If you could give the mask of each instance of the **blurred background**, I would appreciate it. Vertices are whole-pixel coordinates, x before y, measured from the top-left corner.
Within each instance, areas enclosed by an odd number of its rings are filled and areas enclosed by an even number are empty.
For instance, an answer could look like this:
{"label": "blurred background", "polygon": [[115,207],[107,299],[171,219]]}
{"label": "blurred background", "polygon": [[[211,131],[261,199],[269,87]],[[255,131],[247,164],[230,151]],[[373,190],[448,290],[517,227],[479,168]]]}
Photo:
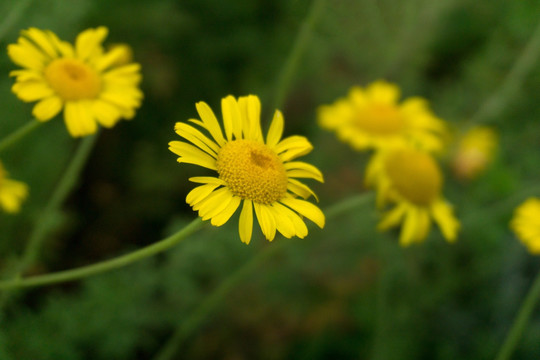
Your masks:
{"label": "blurred background", "polygon": [[[444,194],[454,206],[463,227],[457,243],[447,244],[434,226],[426,243],[402,249],[397,242],[398,232],[379,233],[374,229],[379,218],[371,201],[327,222],[324,232],[313,227],[305,240],[278,237],[269,245],[256,227],[249,247],[239,241],[236,216],[220,229],[209,226],[167,252],[116,271],[81,281],[18,292],[5,307],[0,323],[0,359],[152,359],[203,300],[232,273],[269,246],[286,241],[282,248],[248,273],[179,344],[173,359],[493,359],[540,264],[515,238],[507,227],[514,207],[533,194],[540,196],[540,90],[540,67],[534,65],[498,103],[502,106],[480,119],[498,132],[501,146],[491,167],[472,181],[456,180],[448,166],[448,157],[441,159],[446,178]],[[27,273],[31,276],[90,264],[151,244],[181,228],[197,216],[185,203],[190,177],[204,174],[200,167],[178,164],[166,145],[179,137],[173,132],[174,124],[197,116],[194,103],[203,99],[219,114],[220,99],[227,95],[259,94],[263,107],[263,124],[268,125],[280,73],[311,3],[306,0],[196,0],[40,1],[0,0],[0,14],[7,14],[0,27],[0,132],[1,138],[31,121],[31,105],[21,102],[11,93],[8,72],[16,68],[4,51],[26,27],[49,29],[71,43],[81,30],[102,25],[109,27],[108,44],[127,43],[133,48],[134,60],[142,65],[144,101],[135,118],[102,131],[78,185],[54,220],[38,261]],[[319,196],[321,209],[366,191],[362,182],[369,153],[357,153],[316,125],[316,108],[346,94],[349,88],[382,78],[400,85],[403,97],[419,95],[429,100],[433,112],[459,130],[478,120],[478,111],[498,90],[540,25],[540,2],[533,0],[507,1],[502,0],[327,0],[282,106],[286,122],[284,135],[305,134],[314,145],[314,151],[303,159],[318,166],[325,175],[325,184],[309,183]],[[69,136],[59,116],[2,154],[2,161],[12,178],[29,183],[30,195],[18,215],[0,214],[0,268],[7,269],[23,251],[28,237],[79,142]],[[515,359],[540,359],[540,313],[537,309],[515,353]]]}

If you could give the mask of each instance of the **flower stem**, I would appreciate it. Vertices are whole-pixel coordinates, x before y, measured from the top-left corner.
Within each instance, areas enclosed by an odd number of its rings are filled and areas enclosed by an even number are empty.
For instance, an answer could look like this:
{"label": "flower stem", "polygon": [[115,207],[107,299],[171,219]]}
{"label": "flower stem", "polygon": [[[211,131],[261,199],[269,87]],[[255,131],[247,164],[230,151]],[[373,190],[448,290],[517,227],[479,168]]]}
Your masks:
{"label": "flower stem", "polygon": [[0,290],[4,290],[16,288],[29,287],[48,285],[79,279],[116,269],[162,252],[172,247],[201,228],[204,223],[198,217],[188,225],[176,233],[160,241],[133,252],[105,261],[82,267],[39,276],[35,276],[24,279],[16,279],[5,281],[0,281]]}
{"label": "flower stem", "polygon": [[[37,258],[43,243],[50,229],[51,220],[58,211],[60,207],[74,187],[94,145],[97,138],[97,134],[85,138],[81,142],[67,168],[55,189],[35,227],[31,233],[23,255],[12,276],[15,279],[7,281],[0,282],[0,289],[6,289],[19,287],[23,286],[10,286],[6,284],[22,282],[26,280],[20,278],[22,274]],[[6,302],[6,296],[4,293],[4,297],[0,301],[0,307]]]}
{"label": "flower stem", "polygon": [[291,84],[293,76],[297,69],[303,54],[310,39],[314,27],[324,7],[325,0],[314,0],[312,3],[308,13],[301,26],[300,30],[297,35],[292,49],[287,58],[279,74],[274,97],[273,107],[271,107],[272,111],[275,109],[281,109],[283,105],[285,97]]}
{"label": "flower stem", "polygon": [[498,353],[496,360],[509,360],[529,320],[531,314],[537,302],[540,298],[540,272],[539,272],[521,306],[512,326],[512,327]]}
{"label": "flower stem", "polygon": [[1,152],[8,148],[30,133],[42,124],[42,123],[36,120],[32,120],[32,121],[24,125],[10,134],[0,141],[0,152]]}
{"label": "flower stem", "polygon": [[[197,306],[188,318],[179,325],[173,334],[154,358],[154,360],[167,360],[175,358],[176,353],[181,344],[196,328],[200,326],[213,310],[223,303],[223,300],[231,290],[265,261],[273,255],[282,250],[290,242],[286,241],[281,241],[267,247],[231,274],[208,296]],[[324,211],[327,219],[339,216],[353,209],[369,203],[373,201],[373,194],[369,193],[363,194],[351,197],[337,203]]]}
{"label": "flower stem", "polygon": [[501,85],[482,105],[479,109],[471,118],[470,123],[481,123],[491,119],[503,110],[521,86],[526,77],[537,65],[540,54],[540,22],[539,22],[532,37],[519,57],[515,62],[513,66]]}

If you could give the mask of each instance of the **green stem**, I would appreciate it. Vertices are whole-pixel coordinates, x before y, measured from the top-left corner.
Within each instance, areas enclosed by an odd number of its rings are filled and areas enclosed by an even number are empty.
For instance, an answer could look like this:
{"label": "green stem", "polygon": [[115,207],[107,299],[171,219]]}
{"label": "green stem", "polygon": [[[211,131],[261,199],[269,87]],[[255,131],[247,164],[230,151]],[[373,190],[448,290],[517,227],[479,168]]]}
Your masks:
{"label": "green stem", "polygon": [[471,123],[482,123],[492,118],[502,111],[520,88],[527,75],[536,67],[540,56],[540,22],[539,22],[532,37],[499,88],[487,99],[479,109],[471,118]]}
{"label": "green stem", "polygon": [[509,360],[527,324],[535,306],[540,297],[540,272],[539,272],[521,306],[521,307],[507,336],[497,355],[496,360]]}
{"label": "green stem", "polygon": [[[185,321],[180,324],[176,330],[163,347],[154,358],[154,360],[166,360],[173,359],[180,345],[194,330],[200,326],[213,310],[223,303],[223,300],[231,290],[265,261],[282,249],[291,242],[285,241],[282,241],[268,246],[226,278],[211,294],[204,299]],[[339,216],[348,212],[356,208],[373,202],[373,193],[366,193],[364,194],[350,197],[332,206],[324,211],[327,219]]]}
{"label": "green stem", "polygon": [[297,35],[291,51],[288,56],[282,69],[278,77],[275,94],[273,107],[271,107],[272,111],[275,109],[281,109],[283,105],[285,97],[291,85],[293,76],[297,69],[301,58],[306,48],[311,36],[315,24],[324,7],[325,0],[314,0],[311,5],[309,12],[302,24],[300,30]]}
{"label": "green stem", "polygon": [[1,40],[15,23],[20,19],[24,12],[29,6],[32,0],[17,0],[14,6],[8,14],[3,17],[3,22],[0,26],[0,38]]}
{"label": "green stem", "polygon": [[30,133],[42,124],[42,123],[36,120],[33,120],[18,129],[10,134],[0,141],[0,152],[1,152],[8,148]]}
{"label": "green stem", "polygon": [[49,274],[39,276],[35,276],[24,279],[17,279],[4,281],[0,281],[0,290],[4,290],[16,288],[29,287],[48,285],[79,279],[116,269],[162,252],[172,247],[202,227],[204,223],[198,218],[197,218],[188,225],[176,233],[160,241],[133,252],[109,260],[78,268]]}
{"label": "green stem", "polygon": [[[11,282],[21,281],[20,277],[29,266],[34,263],[38,256],[43,243],[50,228],[51,219],[56,215],[61,205],[75,186],[81,171],[88,158],[97,138],[97,134],[84,138],[78,147],[76,152],[55,189],[35,227],[31,233],[23,255],[12,275],[15,279]],[[6,301],[5,296],[0,303],[0,307]]]}

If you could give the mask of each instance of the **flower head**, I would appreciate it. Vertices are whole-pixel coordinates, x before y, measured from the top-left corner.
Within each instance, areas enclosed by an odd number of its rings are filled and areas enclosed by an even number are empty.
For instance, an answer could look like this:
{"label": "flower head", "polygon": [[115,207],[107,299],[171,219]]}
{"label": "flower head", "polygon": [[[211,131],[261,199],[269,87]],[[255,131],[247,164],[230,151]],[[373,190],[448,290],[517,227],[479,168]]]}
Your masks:
{"label": "flower head", "polygon": [[470,180],[476,177],[485,170],[492,161],[497,147],[497,136],[492,128],[485,126],[477,126],[467,131],[464,135],[460,137],[457,147],[452,160],[452,168],[454,173],[459,179]]}
{"label": "flower head", "polygon": [[312,151],[312,146],[306,138],[301,136],[291,136],[281,140],[284,124],[283,116],[277,109],[265,139],[260,127],[260,103],[257,96],[250,95],[236,99],[232,96],[224,97],[221,102],[224,132],[210,107],[204,102],[197,103],[196,107],[201,120],[190,118],[190,122],[207,131],[208,136],[187,123],[176,123],[175,132],[187,141],[171,141],[168,148],[179,157],[178,162],[198,165],[216,171],[218,176],[200,177],[191,177],[190,181],[201,184],[189,192],[186,198],[187,203],[205,220],[210,219],[213,226],[220,226],[227,222],[242,203],[242,208],[239,220],[239,232],[241,241],[247,244],[251,241],[254,210],[264,236],[270,241],[274,239],[276,230],[288,238],[295,236],[302,238],[307,235],[308,230],[301,216],[308,218],[322,228],[325,223],[325,216],[318,207],[305,200],[314,194],[310,188],[296,178],[311,178],[323,182],[323,176],[317,168],[307,163],[293,160]]}
{"label": "flower head", "polygon": [[411,143],[427,150],[440,150],[443,145],[441,137],[446,131],[443,121],[439,119],[429,110],[427,101],[419,97],[411,97],[399,104],[400,90],[396,85],[383,81],[376,81],[364,89],[360,87],[352,87],[347,98],[338,99],[334,104],[321,106],[318,111],[319,124],[326,129],[335,131],[339,138],[357,150],[377,149],[401,145],[405,143]]}
{"label": "flower head", "polygon": [[517,236],[526,247],[530,253],[540,255],[540,199],[536,198],[530,198],[515,209],[513,217],[511,221],[510,226]]}
{"label": "flower head", "polygon": [[0,206],[5,212],[12,213],[18,212],[20,208],[22,201],[27,197],[28,193],[28,189],[27,185],[21,182],[7,178],[8,174],[4,169],[0,162]]}
{"label": "flower head", "polygon": [[109,32],[105,26],[86,30],[78,35],[74,45],[61,40],[52,32],[33,28],[22,31],[17,43],[8,45],[8,54],[13,62],[25,69],[13,71],[9,74],[17,79],[11,90],[22,100],[26,102],[38,101],[32,112],[38,121],[48,121],[64,109],[64,120],[70,134],[75,137],[90,135],[96,132],[98,124],[108,128],[113,127],[121,118],[130,119],[135,116],[135,109],[139,107],[143,96],[138,86],[141,79],[139,63],[121,63],[128,56],[124,47],[116,47],[106,52],[101,44]]}
{"label": "flower head", "polygon": [[368,165],[366,176],[366,183],[375,187],[377,191],[377,202],[380,207],[390,202],[396,206],[386,214],[378,226],[379,230],[385,230],[403,222],[400,237],[400,244],[404,246],[423,241],[428,235],[432,217],[439,226],[445,239],[451,242],[455,240],[460,224],[453,214],[452,207],[446,202],[442,196],[443,177],[438,165],[431,155],[425,152],[409,146],[404,146],[381,151],[375,154]]}

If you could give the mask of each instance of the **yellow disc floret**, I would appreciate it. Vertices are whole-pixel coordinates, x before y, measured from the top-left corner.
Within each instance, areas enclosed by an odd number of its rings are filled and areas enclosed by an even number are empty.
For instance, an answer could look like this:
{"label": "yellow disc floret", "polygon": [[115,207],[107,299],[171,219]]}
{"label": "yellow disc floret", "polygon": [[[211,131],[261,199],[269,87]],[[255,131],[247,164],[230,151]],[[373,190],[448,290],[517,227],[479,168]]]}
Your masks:
{"label": "yellow disc floret", "polygon": [[404,128],[405,124],[404,120],[397,107],[384,104],[370,104],[361,112],[355,117],[355,125],[363,130],[373,134],[383,135],[394,135],[400,133]]}
{"label": "yellow disc floret", "polygon": [[87,99],[94,99],[100,93],[101,87],[101,81],[96,71],[84,63],[76,59],[66,58],[61,58],[53,61],[45,68],[44,75],[46,80],[53,90],[65,101],[69,101]]}
{"label": "yellow disc floret", "polygon": [[409,201],[417,205],[426,206],[430,204],[440,196],[443,180],[441,172],[438,166],[432,157],[426,153],[420,151],[409,149],[403,149],[395,152],[389,155],[385,162],[387,173],[393,186],[399,194]]}
{"label": "yellow disc floret", "polygon": [[232,193],[244,199],[249,199],[255,202],[263,204],[270,204],[281,199],[285,196],[287,189],[288,178],[283,164],[275,152],[262,143],[250,140],[235,140],[228,143],[221,148],[218,154],[216,162],[217,170],[220,179],[224,180]]}

